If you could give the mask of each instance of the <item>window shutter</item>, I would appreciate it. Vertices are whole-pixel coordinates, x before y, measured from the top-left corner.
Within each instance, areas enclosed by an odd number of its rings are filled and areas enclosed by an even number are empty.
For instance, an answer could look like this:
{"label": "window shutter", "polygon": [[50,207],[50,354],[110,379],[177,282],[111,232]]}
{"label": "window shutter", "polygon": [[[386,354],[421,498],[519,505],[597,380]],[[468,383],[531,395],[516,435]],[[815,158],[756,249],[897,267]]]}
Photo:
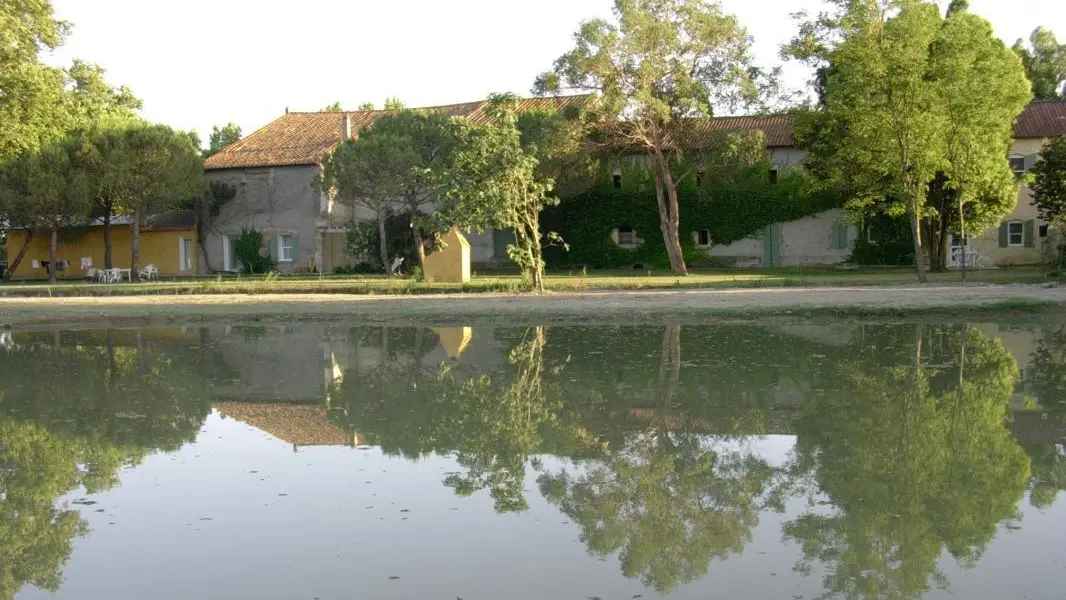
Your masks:
{"label": "window shutter", "polygon": [[291,245],[292,245],[291,256],[293,263],[300,263],[300,258],[299,252],[300,246],[299,238],[297,235],[293,235],[290,237]]}
{"label": "window shutter", "polygon": [[1008,230],[1008,226],[1007,222],[1001,222],[999,229],[999,233],[998,237],[999,247],[1004,248],[1008,246],[1009,241]]}
{"label": "window shutter", "polygon": [[268,253],[271,261],[276,263],[280,254],[279,247],[281,240],[281,236],[270,238],[266,238],[266,242],[268,249]]}
{"label": "window shutter", "polygon": [[1027,173],[1032,170],[1036,163],[1039,158],[1039,154],[1029,154],[1024,156],[1024,171]]}
{"label": "window shutter", "polygon": [[1035,247],[1035,220],[1028,220],[1024,222],[1024,233],[1023,238],[1025,247],[1030,248]]}

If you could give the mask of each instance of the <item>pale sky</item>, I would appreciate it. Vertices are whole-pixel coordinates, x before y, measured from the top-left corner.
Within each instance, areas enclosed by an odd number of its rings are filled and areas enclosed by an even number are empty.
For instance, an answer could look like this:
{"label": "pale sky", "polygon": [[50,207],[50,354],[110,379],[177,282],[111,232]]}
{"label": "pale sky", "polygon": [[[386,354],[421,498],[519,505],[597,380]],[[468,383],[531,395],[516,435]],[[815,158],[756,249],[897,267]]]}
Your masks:
{"label": "pale sky", "polygon": [[[189,0],[170,2],[138,0],[52,0],[57,17],[74,23],[73,35],[49,61],[67,64],[75,57],[103,66],[112,85],[127,85],[144,103],[143,117],[181,129],[196,129],[205,141],[212,125],[233,121],[243,128],[245,135],[283,114],[285,110],[315,110],[338,100],[349,110],[368,99],[380,107],[387,96],[397,96],[411,107],[479,100],[491,93],[509,91],[526,95],[536,74],[551,68],[553,60],[572,46],[572,35],[582,18],[609,17],[612,0]],[[736,14],[754,38],[756,54],[763,65],[778,64],[777,48],[791,37],[795,26],[789,15],[800,9],[818,10],[822,0],[720,0],[726,11]],[[970,0],[972,11],[986,17],[1009,45],[1039,25],[1051,27],[1062,41],[1066,36],[1066,3],[1061,0]],[[790,85],[801,86],[808,75],[797,66],[788,71]]]}

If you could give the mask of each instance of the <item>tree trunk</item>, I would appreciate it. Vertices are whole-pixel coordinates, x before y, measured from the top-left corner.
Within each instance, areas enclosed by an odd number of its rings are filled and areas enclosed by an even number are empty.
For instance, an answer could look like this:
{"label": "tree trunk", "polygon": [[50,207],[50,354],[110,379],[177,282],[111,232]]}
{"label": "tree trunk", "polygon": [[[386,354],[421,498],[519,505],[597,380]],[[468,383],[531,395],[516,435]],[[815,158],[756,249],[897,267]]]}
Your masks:
{"label": "tree trunk", "polygon": [[425,266],[425,248],[421,230],[417,223],[415,214],[412,212],[410,220],[412,232],[414,239],[419,266],[424,272]]}
{"label": "tree trunk", "polygon": [[104,266],[107,270],[113,268],[112,259],[112,244],[111,240],[112,226],[112,220],[113,202],[110,200],[105,200],[103,204],[104,209],[103,222],[104,258]]}
{"label": "tree trunk", "polygon": [[8,266],[3,278],[5,282],[10,281],[13,274],[20,265],[25,256],[28,251],[31,242],[35,233],[34,229],[30,228],[25,228],[26,234],[22,247],[14,259]]}
{"label": "tree trunk", "polygon": [[908,211],[910,218],[915,258],[914,259],[919,283],[925,283],[927,279],[925,271],[922,265],[922,249],[920,219],[917,210],[917,203],[913,194],[908,193]]}
{"label": "tree trunk", "polygon": [[958,192],[958,205],[960,224],[960,233],[961,237],[960,241],[961,269],[962,282],[966,284],[967,278],[967,253],[968,245],[966,237],[965,216],[963,210],[964,209],[962,197],[963,197],[961,188]]}
{"label": "tree trunk", "polygon": [[57,251],[58,227],[53,225],[50,235],[49,246],[49,254],[48,283],[53,285],[56,281]]}
{"label": "tree trunk", "polygon": [[388,253],[386,233],[386,216],[384,210],[379,210],[377,216],[379,239],[379,257],[382,263],[385,275],[391,275],[390,264]]}
{"label": "tree trunk", "polygon": [[948,268],[948,259],[951,247],[950,239],[949,215],[943,213],[938,222],[938,231],[937,236],[938,238],[935,270],[938,272],[946,272]]}
{"label": "tree trunk", "polygon": [[139,281],[138,267],[139,263],[139,242],[141,214],[139,207],[134,212],[131,228],[131,248],[130,281],[134,282]]}
{"label": "tree trunk", "polygon": [[660,226],[673,274],[680,276],[687,276],[688,272],[680,245],[678,232],[679,224],[677,191],[665,157],[659,149],[655,149],[652,156],[653,162],[653,174],[660,219]]}

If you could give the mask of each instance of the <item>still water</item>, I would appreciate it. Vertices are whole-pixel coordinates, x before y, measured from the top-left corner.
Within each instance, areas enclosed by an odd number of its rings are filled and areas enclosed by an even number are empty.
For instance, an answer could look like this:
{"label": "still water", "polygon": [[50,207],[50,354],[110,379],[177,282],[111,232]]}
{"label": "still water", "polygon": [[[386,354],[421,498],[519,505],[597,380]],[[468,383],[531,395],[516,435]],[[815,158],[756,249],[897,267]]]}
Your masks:
{"label": "still water", "polygon": [[1066,328],[1060,325],[800,323],[551,327],[357,327],[306,323],[263,327],[217,325],[137,329],[0,332],[0,599],[420,599],[849,598],[1065,598],[1066,585],[1066,416]]}

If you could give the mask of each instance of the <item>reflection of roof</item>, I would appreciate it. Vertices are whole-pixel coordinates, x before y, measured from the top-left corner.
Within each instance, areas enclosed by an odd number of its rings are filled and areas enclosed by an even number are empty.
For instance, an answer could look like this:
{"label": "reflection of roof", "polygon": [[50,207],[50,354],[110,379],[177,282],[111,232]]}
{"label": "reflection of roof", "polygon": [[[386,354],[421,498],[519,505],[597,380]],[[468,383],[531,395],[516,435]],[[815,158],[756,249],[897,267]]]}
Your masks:
{"label": "reflection of roof", "polygon": [[348,438],[342,429],[327,422],[325,411],[321,405],[271,403],[219,402],[213,405],[222,415],[242,421],[296,446],[333,445],[344,445],[348,443]]}

